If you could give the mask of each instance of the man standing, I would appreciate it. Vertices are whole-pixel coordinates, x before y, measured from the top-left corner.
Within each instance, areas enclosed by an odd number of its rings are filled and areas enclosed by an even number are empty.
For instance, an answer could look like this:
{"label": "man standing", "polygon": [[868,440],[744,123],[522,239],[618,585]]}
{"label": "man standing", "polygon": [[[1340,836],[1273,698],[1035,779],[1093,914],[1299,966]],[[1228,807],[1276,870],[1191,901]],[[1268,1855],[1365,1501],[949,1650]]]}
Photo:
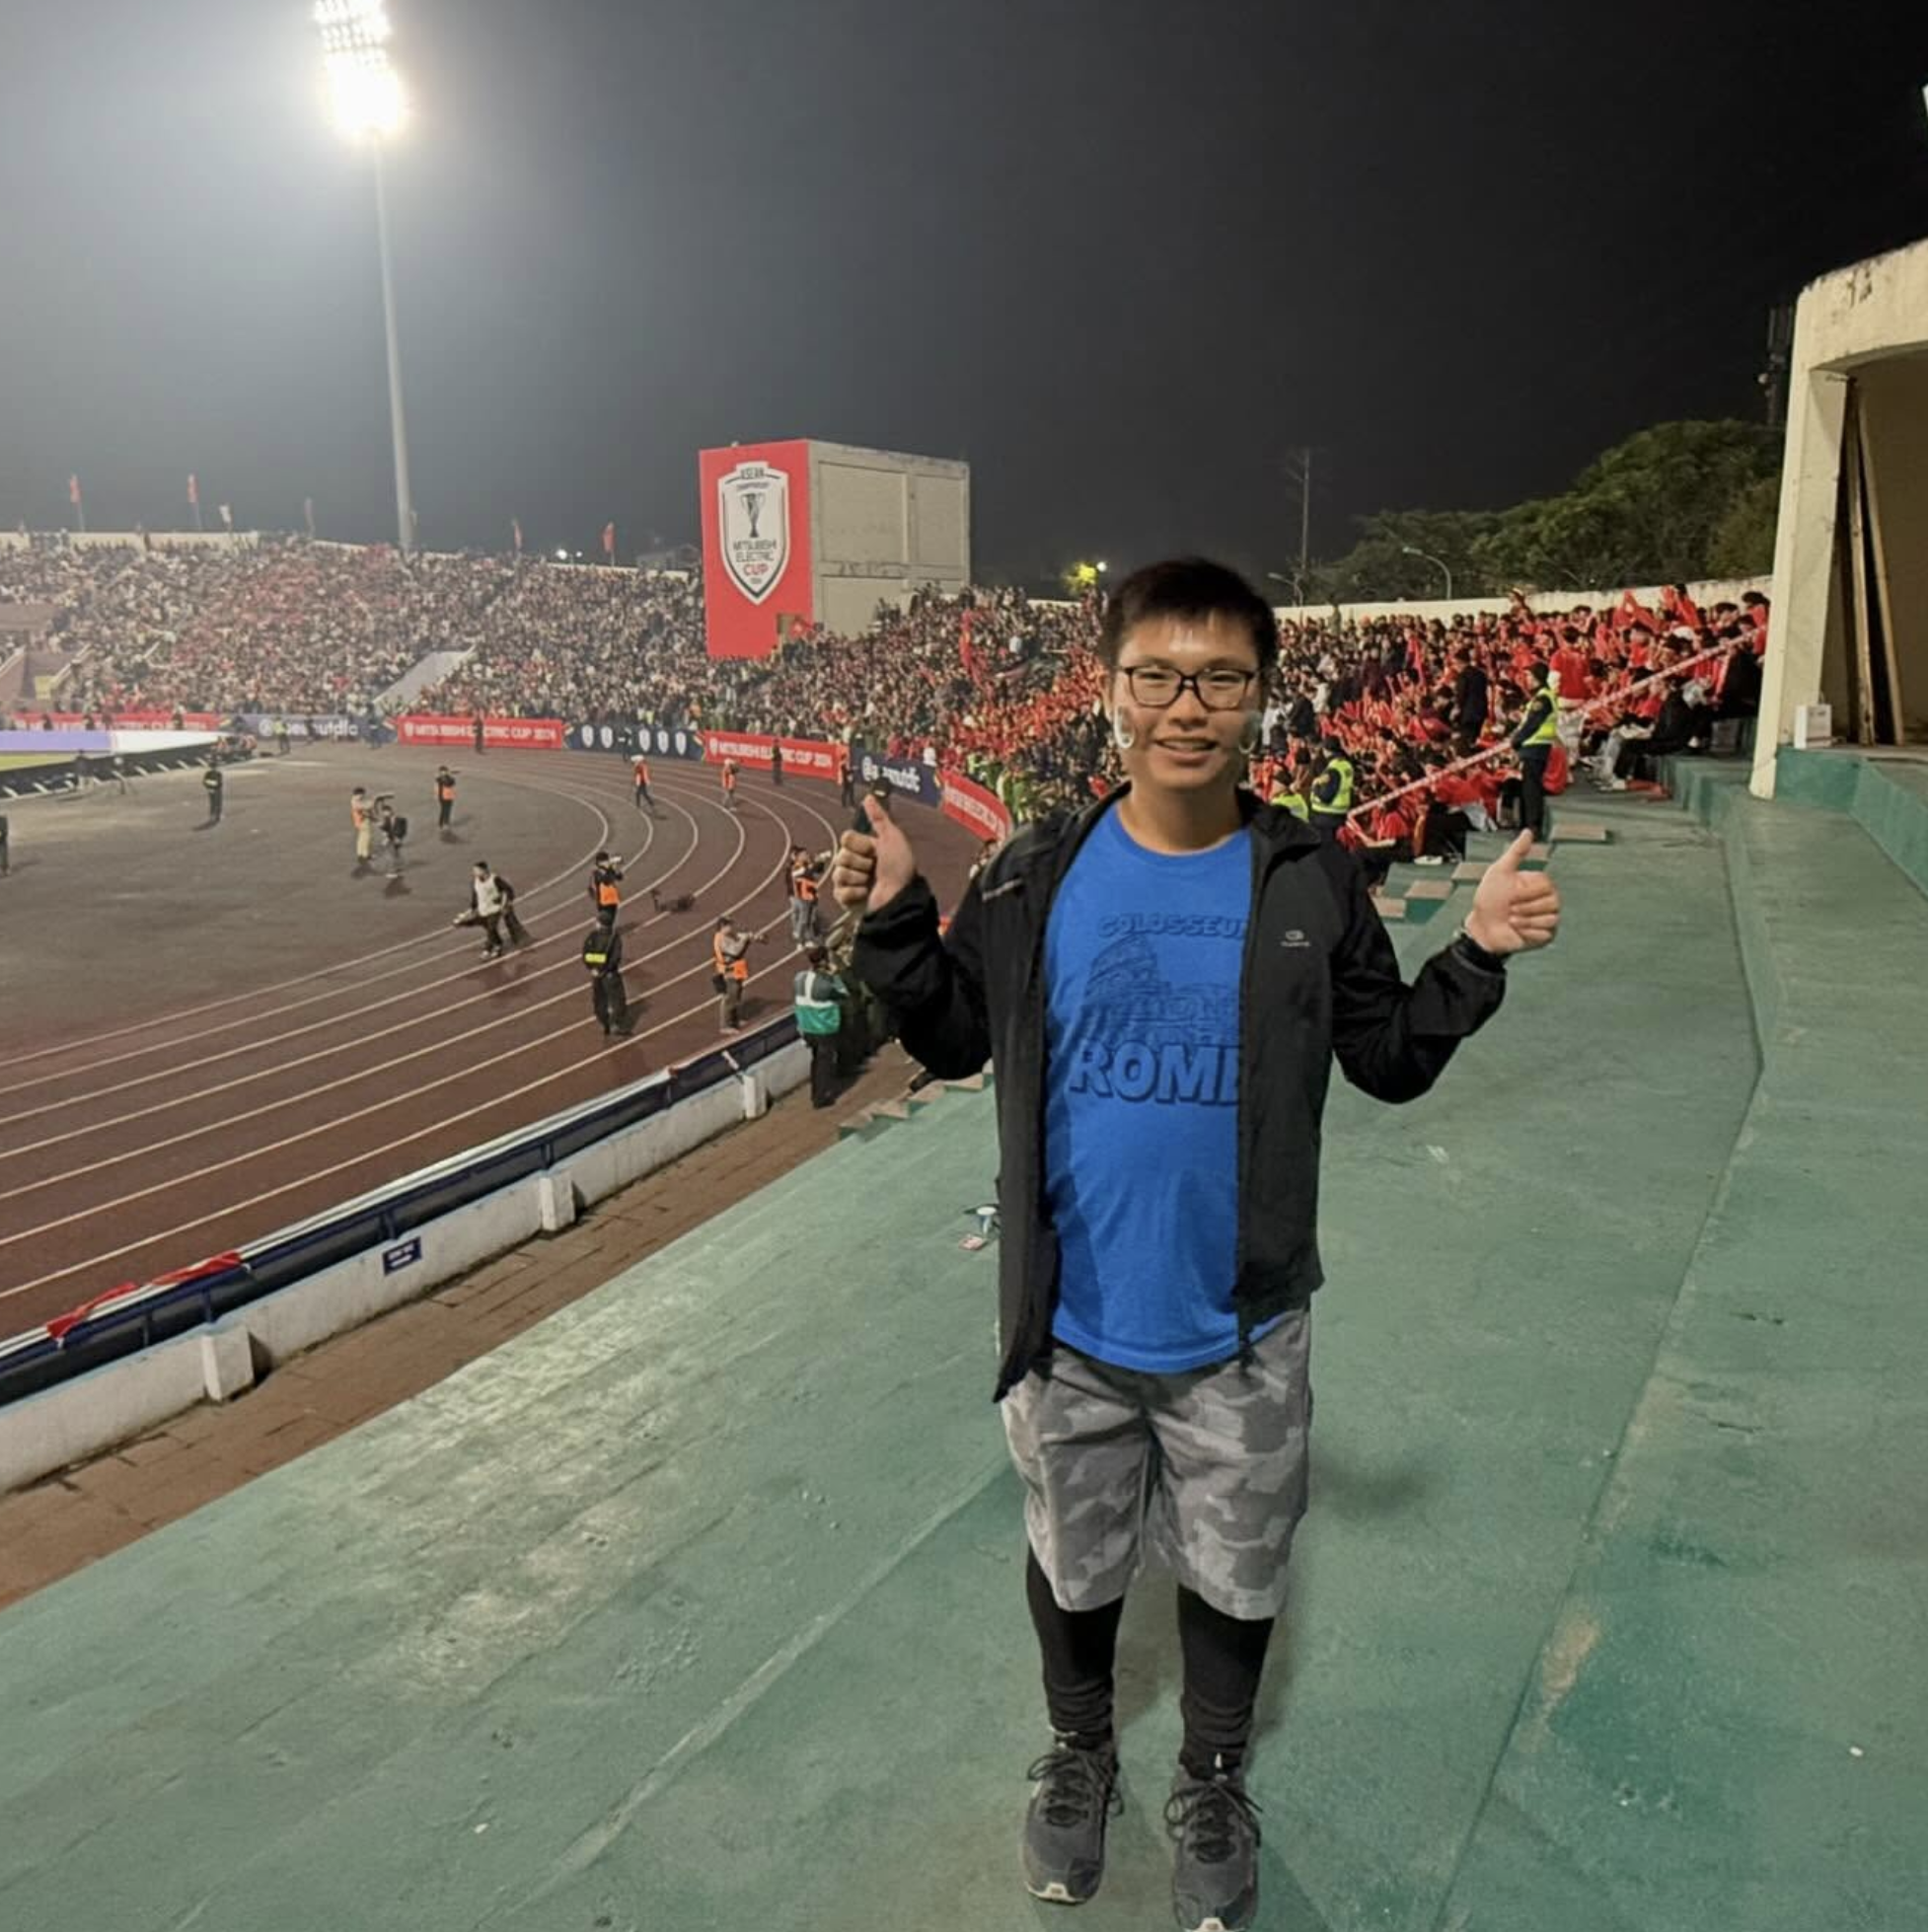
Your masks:
{"label": "man standing", "polygon": [[719,997],[719,1032],[727,1034],[738,1029],[742,1003],[749,976],[747,953],[754,939],[763,936],[743,933],[727,915],[716,920],[712,937],[713,981]]}
{"label": "man standing", "polygon": [[599,921],[585,937],[582,949],[583,964],[591,975],[592,1001],[595,1014],[606,1037],[628,1034],[631,1029],[622,972],[623,941],[620,932]]}
{"label": "man standing", "polygon": [[840,804],[842,808],[849,809],[854,806],[855,770],[850,744],[839,744],[837,752]]}
{"label": "man standing", "polygon": [[725,758],[721,775],[721,784],[725,806],[731,812],[737,812],[737,794],[738,772],[734,759]]}
{"label": "man standing", "polygon": [[620,883],[624,875],[622,864],[607,851],[599,851],[595,855],[588,892],[596,911],[597,920],[607,929],[614,929],[620,908]]}
{"label": "man standing", "polygon": [[273,734],[276,744],[278,755],[284,758],[290,754],[290,737],[289,728],[285,717],[277,716],[273,724]]}
{"label": "man standing", "polygon": [[472,714],[472,730],[474,750],[478,756],[483,755],[485,748],[484,740],[485,736],[483,719],[480,711]]}
{"label": "man standing", "polygon": [[1322,742],[1323,766],[1312,785],[1310,801],[1311,821],[1323,839],[1335,844],[1353,806],[1356,779],[1355,769],[1338,742],[1328,737]]}
{"label": "man standing", "polygon": [[403,849],[408,831],[407,817],[397,813],[390,798],[385,794],[379,801],[379,822],[388,857],[387,876],[392,879],[400,877],[403,870]]}
{"label": "man standing", "polygon": [[801,847],[792,847],[789,879],[789,929],[792,945],[808,948],[817,938],[818,874],[807,851]]}
{"label": "man standing", "polygon": [[1467,655],[1453,659],[1454,674],[1451,688],[1452,717],[1455,750],[1459,756],[1466,756],[1476,747],[1487,722],[1489,704],[1489,685],[1486,671]]}
{"label": "man standing", "polygon": [[772,773],[774,785],[780,787],[782,782],[782,749],[780,741],[774,741],[772,747]]}
{"label": "man standing", "polygon": [[202,781],[207,801],[208,825],[217,825],[221,822],[223,809],[224,777],[218,764],[211,757],[202,775]]}
{"label": "man standing", "polygon": [[639,752],[631,759],[633,801],[636,811],[647,810],[651,817],[656,815],[650,788],[649,770],[646,756]]}
{"label": "man standing", "polygon": [[352,788],[350,802],[357,875],[366,870],[372,856],[375,818],[374,810],[363,787],[358,785]]}
{"label": "man standing", "polygon": [[438,768],[435,780],[435,796],[437,804],[437,826],[439,832],[448,832],[452,826],[452,817],[456,791],[456,779],[450,768],[444,764]]}
{"label": "man standing", "polygon": [[1123,1598],[1148,1545],[1177,1574],[1184,1742],[1165,1821],[1176,1843],[1172,1902],[1183,1927],[1247,1928],[1256,1913],[1258,1825],[1244,1777],[1256,1696],[1307,1485],[1309,1300],[1320,1282],[1315,1210],[1321,1116],[1333,1060],[1356,1086],[1388,1102],[1416,1099],[1502,1003],[1508,955],[1551,942],[1560,906],[1551,880],[1520,869],[1523,841],[1486,872],[1459,934],[1407,986],[1355,857],[1334,841],[1240,790],[1278,632],[1265,602],[1233,571],[1192,558],[1147,567],[1121,584],[1101,623],[1104,704],[1129,783],[1098,802],[1022,827],[966,892],[945,942],[934,899],[886,804],[868,805],[869,834],[845,833],[833,881],[839,904],[860,914],[853,971],[883,999],[909,1051],[941,1077],[996,1064],[1001,1162],[1001,1367],[996,1390],[1026,1496],[1027,1598],[1042,1656],[1053,1747],[1035,1763],[1023,1836],[1023,1881],[1035,1896],[1076,1902],[1098,1890],[1108,1817],[1118,1808],[1112,1669]]}
{"label": "man standing", "polygon": [[1532,667],[1536,687],[1510,741],[1519,754],[1521,774],[1521,826],[1537,843],[1544,837],[1546,821],[1545,779],[1552,750],[1559,737],[1559,678],[1545,664],[1537,663]]}
{"label": "man standing", "polygon": [[842,1003],[848,995],[843,980],[830,970],[829,954],[821,945],[812,945],[806,953],[806,966],[793,976],[794,1008],[798,1031],[810,1049],[810,1083],[812,1108],[828,1107],[835,1098],[839,1037],[842,1024]]}

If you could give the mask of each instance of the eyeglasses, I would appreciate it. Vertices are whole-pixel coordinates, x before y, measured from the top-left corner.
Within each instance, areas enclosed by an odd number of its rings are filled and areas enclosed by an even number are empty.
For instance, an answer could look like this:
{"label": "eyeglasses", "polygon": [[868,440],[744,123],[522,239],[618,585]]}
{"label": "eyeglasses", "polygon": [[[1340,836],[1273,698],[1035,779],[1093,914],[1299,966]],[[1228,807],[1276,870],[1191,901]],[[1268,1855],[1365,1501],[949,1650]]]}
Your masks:
{"label": "eyeglasses", "polygon": [[1119,667],[1134,701],[1150,708],[1166,708],[1173,705],[1188,685],[1206,708],[1214,710],[1232,710],[1240,708],[1258,673],[1254,670],[1218,666],[1193,674],[1181,674],[1173,667],[1155,664]]}

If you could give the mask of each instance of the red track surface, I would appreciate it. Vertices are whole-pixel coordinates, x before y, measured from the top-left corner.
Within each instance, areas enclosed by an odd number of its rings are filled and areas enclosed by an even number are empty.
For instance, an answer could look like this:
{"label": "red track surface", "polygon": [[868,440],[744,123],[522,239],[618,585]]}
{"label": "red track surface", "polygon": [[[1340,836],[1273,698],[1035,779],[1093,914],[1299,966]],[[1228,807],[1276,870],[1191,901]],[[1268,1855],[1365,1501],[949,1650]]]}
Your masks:
{"label": "red track surface", "polygon": [[[468,762],[455,843],[438,844],[423,811],[431,754],[321,752],[236,774],[226,821],[200,839],[182,836],[199,788],[193,775],[143,781],[136,808],[84,799],[49,804],[40,867],[0,883],[11,943],[31,929],[34,962],[0,1018],[0,1336],[22,1332],[114,1285],[155,1276],[315,1215],[408,1173],[704,1050],[718,1038],[708,943],[712,921],[726,910],[771,938],[753,953],[748,1024],[785,1009],[794,963],[784,918],[788,846],[830,847],[845,818],[828,786],[745,780],[739,815],[723,810],[713,772],[665,760],[651,766],[660,817],[636,815],[621,760],[509,752]],[[606,1042],[594,1023],[578,946],[589,922],[587,858],[603,844],[627,854],[626,975],[636,1029],[629,1040]],[[345,882],[347,784],[395,784],[415,819],[405,898],[374,877]],[[496,962],[479,959],[477,934],[448,926],[478,851],[515,880],[531,945]],[[159,878],[176,925],[134,917],[135,976],[119,1001],[95,1002],[84,962],[109,934],[103,906]],[[976,841],[932,812],[905,814],[940,895],[953,897]],[[292,864],[303,916],[264,915]],[[680,915],[650,912],[650,884],[696,901]],[[34,813],[15,811],[15,852],[36,849]],[[299,882],[311,863],[327,873],[314,890]],[[128,893],[100,889],[126,866]]]}

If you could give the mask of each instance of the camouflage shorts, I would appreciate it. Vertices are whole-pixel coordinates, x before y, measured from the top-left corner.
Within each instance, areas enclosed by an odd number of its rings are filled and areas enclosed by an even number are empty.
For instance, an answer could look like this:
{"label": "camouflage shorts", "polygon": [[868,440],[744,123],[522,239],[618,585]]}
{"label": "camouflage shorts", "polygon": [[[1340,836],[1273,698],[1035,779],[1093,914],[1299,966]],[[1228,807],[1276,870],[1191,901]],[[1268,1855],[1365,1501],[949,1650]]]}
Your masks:
{"label": "camouflage shorts", "polygon": [[1243,1620],[1277,1616],[1284,1606],[1290,1544],[1308,1502],[1309,1309],[1290,1313],[1256,1344],[1251,1367],[1234,1362],[1181,1374],[1157,1375],[1101,1365],[1060,1344],[1047,1378],[1034,1371],[1001,1403],[1010,1451],[1025,1487],[1028,1539],[1061,1606],[1074,1611],[1099,1607],[1120,1598],[1147,1557],[1155,1560],[1221,1612]]}

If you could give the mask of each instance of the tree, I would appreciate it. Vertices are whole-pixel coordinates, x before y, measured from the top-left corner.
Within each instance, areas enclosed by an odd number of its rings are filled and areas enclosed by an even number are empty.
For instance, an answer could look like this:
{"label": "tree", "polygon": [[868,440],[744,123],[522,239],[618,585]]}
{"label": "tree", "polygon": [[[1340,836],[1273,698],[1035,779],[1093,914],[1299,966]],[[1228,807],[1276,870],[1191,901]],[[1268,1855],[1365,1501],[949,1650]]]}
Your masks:
{"label": "tree", "polygon": [[1708,551],[1707,574],[1717,577],[1739,577],[1767,574],[1773,566],[1780,494],[1780,479],[1769,475],[1743,487],[1734,498],[1714,531]]}
{"label": "tree", "polygon": [[1453,595],[1470,597],[1488,594],[1477,560],[1478,547],[1498,520],[1491,512],[1389,511],[1354,520],[1361,536],[1353,549],[1341,557],[1315,566],[1311,588],[1319,601],[1390,598],[1439,599],[1446,593],[1440,563],[1451,571]]}
{"label": "tree", "polygon": [[[1444,582],[1436,565],[1405,554],[1407,546],[1436,555],[1452,569],[1454,595],[1493,596],[1519,585],[1579,589],[1689,580],[1728,572],[1714,561],[1716,537],[1746,492],[1771,484],[1779,461],[1776,432],[1739,421],[1689,421],[1663,423],[1634,435],[1598,457],[1563,495],[1527,501],[1501,512],[1389,512],[1359,520],[1360,540],[1349,554],[1318,569],[1320,592],[1335,599],[1441,596]],[[1753,556],[1738,530],[1735,542]]]}

